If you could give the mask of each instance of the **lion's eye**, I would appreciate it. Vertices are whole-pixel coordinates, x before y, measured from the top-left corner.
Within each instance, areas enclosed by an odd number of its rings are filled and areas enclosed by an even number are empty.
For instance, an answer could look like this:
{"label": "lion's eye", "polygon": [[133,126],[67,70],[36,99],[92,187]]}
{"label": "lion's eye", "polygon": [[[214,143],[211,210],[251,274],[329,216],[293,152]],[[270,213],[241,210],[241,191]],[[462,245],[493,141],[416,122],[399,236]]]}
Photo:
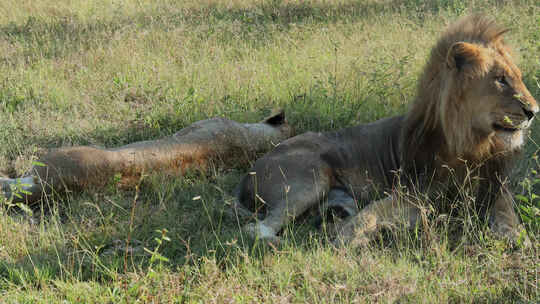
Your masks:
{"label": "lion's eye", "polygon": [[507,86],[508,84],[506,80],[506,78],[503,74],[503,76],[497,76],[495,79],[495,80],[499,85],[503,86]]}

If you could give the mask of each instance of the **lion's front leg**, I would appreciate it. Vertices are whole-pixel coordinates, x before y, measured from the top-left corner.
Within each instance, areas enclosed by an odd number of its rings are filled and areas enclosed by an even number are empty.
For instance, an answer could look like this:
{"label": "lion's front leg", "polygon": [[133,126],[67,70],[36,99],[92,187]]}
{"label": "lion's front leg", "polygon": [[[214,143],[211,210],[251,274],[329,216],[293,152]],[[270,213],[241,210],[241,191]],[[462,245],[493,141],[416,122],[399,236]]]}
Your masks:
{"label": "lion's front leg", "polygon": [[337,234],[333,243],[337,246],[346,245],[350,245],[354,247],[362,246],[366,245],[381,228],[386,227],[395,228],[393,227],[408,228],[414,226],[420,217],[420,209],[416,206],[410,203],[398,199],[394,196],[389,196],[385,198],[371,203],[360,211],[357,215],[350,218],[340,227],[337,230]]}
{"label": "lion's front leg", "polygon": [[529,247],[531,243],[526,234],[522,234],[523,228],[513,207],[513,201],[512,196],[506,189],[502,189],[500,194],[495,201],[489,213],[489,224],[492,231],[501,237],[509,239],[512,243],[517,243],[521,236],[522,238],[521,242],[525,247]]}

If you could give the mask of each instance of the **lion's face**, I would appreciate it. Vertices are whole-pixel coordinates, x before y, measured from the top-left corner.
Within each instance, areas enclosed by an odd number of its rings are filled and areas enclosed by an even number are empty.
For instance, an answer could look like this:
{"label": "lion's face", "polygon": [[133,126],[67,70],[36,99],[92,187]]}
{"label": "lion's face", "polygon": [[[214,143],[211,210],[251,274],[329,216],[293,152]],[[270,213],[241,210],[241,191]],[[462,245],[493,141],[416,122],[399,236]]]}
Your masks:
{"label": "lion's face", "polygon": [[505,148],[513,150],[521,146],[524,141],[524,132],[530,126],[536,112],[538,112],[538,107],[537,103],[525,86],[521,78],[521,71],[509,60],[509,56],[500,54],[492,51],[493,60],[489,72],[484,75],[473,89],[469,92],[469,96],[474,107],[471,113],[473,118],[473,126],[478,129],[499,140],[504,144]]}
{"label": "lion's face", "polygon": [[469,124],[469,140],[474,138],[474,142],[488,142],[499,150],[515,150],[524,144],[525,131],[530,125],[539,108],[537,103],[525,86],[521,78],[521,72],[513,62],[505,49],[501,48],[486,47],[479,45],[460,42],[452,47],[449,54],[450,62],[453,66],[456,82],[467,83],[462,88],[462,93],[456,114],[463,117],[458,118],[462,123],[461,128]]}

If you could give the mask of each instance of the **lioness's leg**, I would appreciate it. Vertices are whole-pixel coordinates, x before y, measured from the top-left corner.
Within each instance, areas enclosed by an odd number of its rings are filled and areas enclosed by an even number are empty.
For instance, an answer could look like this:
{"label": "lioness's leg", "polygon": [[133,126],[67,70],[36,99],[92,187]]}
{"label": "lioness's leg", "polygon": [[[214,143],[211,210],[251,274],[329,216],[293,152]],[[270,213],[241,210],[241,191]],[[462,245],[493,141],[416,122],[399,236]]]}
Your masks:
{"label": "lioness's leg", "polygon": [[123,180],[130,181],[131,175],[134,183],[138,182],[141,173],[154,169],[167,169],[176,164],[171,160],[175,152],[182,151],[172,141],[162,140],[143,142],[140,147],[127,146],[114,149],[106,149],[84,146],[59,148],[42,156],[38,161],[44,165],[34,166],[28,177],[13,179],[0,179],[0,187],[6,197],[11,197],[11,185],[21,184],[25,191],[14,197],[14,201],[32,202],[40,198],[42,193],[47,193],[54,189],[60,191],[65,188],[70,190],[90,187],[100,187],[110,182],[116,174],[121,174]]}
{"label": "lioness's leg", "polygon": [[16,202],[31,202],[41,197],[43,190],[42,185],[38,184],[33,176],[25,176],[27,177],[15,178],[0,178],[0,192],[4,197],[8,199],[12,199]]}
{"label": "lioness's leg", "polygon": [[348,219],[341,227],[337,229],[337,234],[334,243],[337,246],[351,244],[353,247],[365,245],[369,242],[374,234],[384,227],[401,227],[408,228],[414,226],[420,217],[420,209],[416,206],[408,202],[403,201],[396,199],[393,195],[388,197],[371,203],[364,208],[355,216]]}

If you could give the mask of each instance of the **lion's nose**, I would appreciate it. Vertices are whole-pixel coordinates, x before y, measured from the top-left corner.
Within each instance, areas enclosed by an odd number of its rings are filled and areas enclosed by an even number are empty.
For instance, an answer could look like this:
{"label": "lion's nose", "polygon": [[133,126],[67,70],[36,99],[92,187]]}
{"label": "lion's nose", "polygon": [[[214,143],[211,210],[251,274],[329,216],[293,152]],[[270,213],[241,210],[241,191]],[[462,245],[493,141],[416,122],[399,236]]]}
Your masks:
{"label": "lion's nose", "polygon": [[530,109],[523,108],[523,110],[525,114],[528,118],[528,120],[531,120],[535,115],[533,111],[529,110]]}
{"label": "lion's nose", "polygon": [[534,98],[529,94],[527,94],[525,99],[519,99],[523,111],[526,116],[527,116],[528,120],[530,120],[535,117],[535,113],[539,112],[539,108],[538,104]]}
{"label": "lion's nose", "polygon": [[534,112],[532,113],[535,113],[539,112],[539,107],[536,101],[535,100],[533,107],[532,105],[532,109],[530,109]]}

